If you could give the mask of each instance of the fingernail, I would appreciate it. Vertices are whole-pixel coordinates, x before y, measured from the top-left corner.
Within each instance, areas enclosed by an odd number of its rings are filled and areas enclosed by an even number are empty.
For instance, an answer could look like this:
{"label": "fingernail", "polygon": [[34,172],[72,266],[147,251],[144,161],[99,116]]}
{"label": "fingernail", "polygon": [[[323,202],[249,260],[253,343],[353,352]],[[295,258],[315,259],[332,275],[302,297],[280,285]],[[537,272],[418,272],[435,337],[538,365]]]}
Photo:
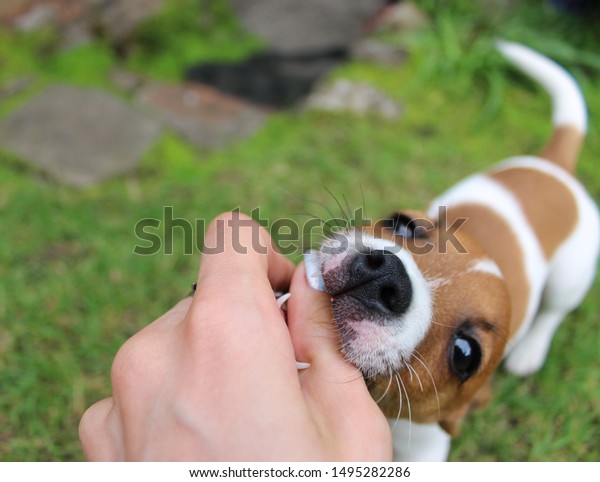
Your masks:
{"label": "fingernail", "polygon": [[318,257],[318,251],[314,250],[309,250],[304,254],[304,258],[307,280],[309,285],[314,289],[321,292],[325,291],[323,279],[321,273],[320,267],[320,263]]}
{"label": "fingernail", "polygon": [[295,361],[297,370],[301,370],[309,368],[311,365],[309,364],[311,363]]}

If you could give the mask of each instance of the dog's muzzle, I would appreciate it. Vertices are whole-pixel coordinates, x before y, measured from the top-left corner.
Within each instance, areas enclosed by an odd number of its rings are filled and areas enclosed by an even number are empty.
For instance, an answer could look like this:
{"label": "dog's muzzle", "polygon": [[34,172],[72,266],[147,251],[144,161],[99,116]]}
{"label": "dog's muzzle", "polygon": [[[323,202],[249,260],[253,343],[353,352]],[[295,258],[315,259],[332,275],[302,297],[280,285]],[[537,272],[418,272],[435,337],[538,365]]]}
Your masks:
{"label": "dog's muzzle", "polygon": [[378,375],[388,375],[399,370],[412,355],[413,351],[424,337],[430,325],[432,316],[432,301],[430,287],[417,265],[410,252],[387,240],[373,237],[363,232],[349,231],[323,244],[319,251],[309,251],[305,256],[307,279],[312,287],[330,295],[332,304],[332,314],[341,338],[341,350],[348,360],[360,369],[366,378]]}
{"label": "dog's muzzle", "polygon": [[337,286],[329,293],[333,297],[348,296],[354,298],[370,311],[385,318],[401,316],[407,311],[411,303],[413,295],[413,290],[411,282],[403,263],[397,256],[387,250],[373,250],[367,253],[357,253],[351,260],[345,282]]}

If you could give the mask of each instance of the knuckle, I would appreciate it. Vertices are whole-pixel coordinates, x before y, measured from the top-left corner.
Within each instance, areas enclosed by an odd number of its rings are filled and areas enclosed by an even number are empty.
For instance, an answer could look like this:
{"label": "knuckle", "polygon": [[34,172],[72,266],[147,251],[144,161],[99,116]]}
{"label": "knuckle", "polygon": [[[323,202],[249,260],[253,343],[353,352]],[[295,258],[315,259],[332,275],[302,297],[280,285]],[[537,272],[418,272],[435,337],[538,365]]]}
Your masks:
{"label": "knuckle", "polygon": [[81,441],[84,446],[89,443],[89,437],[91,430],[91,426],[95,410],[97,403],[87,409],[83,414],[80,421],[79,426],[79,437]]}
{"label": "knuckle", "polygon": [[142,343],[139,337],[136,335],[125,342],[118,351],[114,358],[111,370],[111,380],[114,392],[121,392],[134,385],[138,384],[147,378],[147,370],[145,369],[149,355],[153,350],[146,348]]}

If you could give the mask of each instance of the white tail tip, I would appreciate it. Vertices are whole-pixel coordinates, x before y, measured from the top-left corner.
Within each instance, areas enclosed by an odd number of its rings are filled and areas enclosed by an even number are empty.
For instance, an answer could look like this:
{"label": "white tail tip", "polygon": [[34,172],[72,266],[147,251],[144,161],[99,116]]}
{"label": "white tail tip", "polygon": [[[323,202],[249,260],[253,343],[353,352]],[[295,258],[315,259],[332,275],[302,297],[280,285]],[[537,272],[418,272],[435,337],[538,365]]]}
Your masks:
{"label": "white tail tip", "polygon": [[552,60],[529,48],[519,44],[503,40],[496,40],[496,46],[503,56],[527,75],[540,84],[550,95],[553,105],[553,123],[555,127],[564,126],[573,126],[583,134],[587,132],[587,111],[584,97],[575,79],[561,66]]}

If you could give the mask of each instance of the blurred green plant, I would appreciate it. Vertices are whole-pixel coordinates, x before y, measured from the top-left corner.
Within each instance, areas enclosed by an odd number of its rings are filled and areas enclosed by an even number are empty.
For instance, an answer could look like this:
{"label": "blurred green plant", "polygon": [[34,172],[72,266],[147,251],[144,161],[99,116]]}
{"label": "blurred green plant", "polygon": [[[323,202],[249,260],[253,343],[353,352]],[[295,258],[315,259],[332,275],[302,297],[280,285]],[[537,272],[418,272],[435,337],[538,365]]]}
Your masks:
{"label": "blurred green plant", "polygon": [[504,79],[524,79],[494,51],[495,39],[502,38],[522,43],[550,56],[567,68],[577,77],[597,78],[600,73],[600,37],[596,23],[578,15],[565,14],[538,0],[524,0],[517,6],[512,2],[492,2],[482,3],[465,0],[422,0],[418,3],[432,18],[432,27],[404,39],[411,52],[420,52],[422,61],[415,78],[415,82],[442,82],[450,84],[458,95],[464,95],[476,88],[485,93],[485,102],[478,122],[484,125],[495,116],[503,101]]}

